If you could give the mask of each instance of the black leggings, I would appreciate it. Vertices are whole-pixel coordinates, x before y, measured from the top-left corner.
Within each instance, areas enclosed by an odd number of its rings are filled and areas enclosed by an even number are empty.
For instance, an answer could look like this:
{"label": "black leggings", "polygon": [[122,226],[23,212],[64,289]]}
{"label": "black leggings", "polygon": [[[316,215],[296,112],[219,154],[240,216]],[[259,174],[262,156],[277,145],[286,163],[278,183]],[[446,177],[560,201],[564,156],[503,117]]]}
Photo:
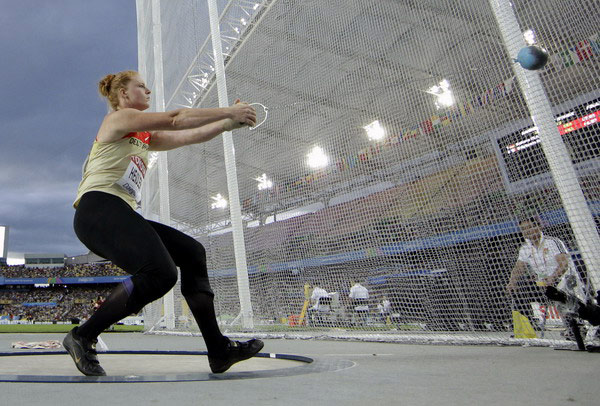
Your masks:
{"label": "black leggings", "polygon": [[136,313],[149,303],[163,296],[174,286],[177,280],[177,266],[181,272],[181,292],[186,296],[201,292],[214,296],[208,279],[205,248],[193,238],[173,228],[144,218],[136,212],[121,198],[104,192],[92,191],[84,194],[77,207],[74,219],[74,229],[81,242],[94,253],[109,260],[132,275],[131,280],[133,288],[127,304],[127,309],[132,313]]}

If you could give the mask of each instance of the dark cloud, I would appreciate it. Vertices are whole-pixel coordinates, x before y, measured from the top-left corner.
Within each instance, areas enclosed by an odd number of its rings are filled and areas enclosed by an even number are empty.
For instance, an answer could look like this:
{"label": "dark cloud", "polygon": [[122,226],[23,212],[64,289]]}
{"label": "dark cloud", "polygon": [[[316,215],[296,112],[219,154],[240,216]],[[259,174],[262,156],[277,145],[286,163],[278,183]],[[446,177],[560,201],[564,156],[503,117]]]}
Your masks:
{"label": "dark cloud", "polygon": [[0,52],[3,56],[0,66],[0,198],[0,224],[10,225],[9,250],[15,252],[59,252],[74,256],[86,251],[72,231],[73,210],[71,206],[81,174],[81,166],[107,107],[97,92],[97,83],[105,74],[125,69],[135,69],[137,65],[137,50],[135,1],[105,0],[99,2],[71,1],[55,2],[33,1],[2,2],[0,16]]}

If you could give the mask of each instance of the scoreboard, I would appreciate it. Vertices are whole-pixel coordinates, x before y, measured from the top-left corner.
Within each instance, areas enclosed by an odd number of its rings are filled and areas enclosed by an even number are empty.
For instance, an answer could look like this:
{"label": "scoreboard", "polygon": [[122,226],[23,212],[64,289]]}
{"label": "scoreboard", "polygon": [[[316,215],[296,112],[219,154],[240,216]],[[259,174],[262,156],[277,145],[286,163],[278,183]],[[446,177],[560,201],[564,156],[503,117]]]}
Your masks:
{"label": "scoreboard", "polygon": [[[549,165],[542,148],[539,134],[537,128],[533,126],[532,120],[521,120],[492,133],[492,142],[498,158],[505,183],[509,192],[522,192],[535,187],[546,186],[552,182]],[[595,171],[600,171],[600,102],[599,93],[595,92],[587,97],[570,103],[565,103],[555,116],[557,127],[570,155],[572,161],[580,176]],[[563,107],[570,104],[568,108]]]}

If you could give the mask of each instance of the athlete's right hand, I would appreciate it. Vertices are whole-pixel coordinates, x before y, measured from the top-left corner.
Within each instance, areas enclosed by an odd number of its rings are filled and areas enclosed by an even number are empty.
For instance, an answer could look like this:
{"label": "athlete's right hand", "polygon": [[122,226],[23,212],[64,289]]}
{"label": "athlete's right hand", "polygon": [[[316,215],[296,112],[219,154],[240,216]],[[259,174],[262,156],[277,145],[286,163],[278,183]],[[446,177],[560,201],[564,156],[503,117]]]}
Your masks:
{"label": "athlete's right hand", "polygon": [[254,108],[247,103],[239,101],[241,99],[237,99],[234,105],[227,108],[230,110],[230,118],[234,121],[241,124],[241,126],[247,125],[253,127],[256,123],[256,112]]}

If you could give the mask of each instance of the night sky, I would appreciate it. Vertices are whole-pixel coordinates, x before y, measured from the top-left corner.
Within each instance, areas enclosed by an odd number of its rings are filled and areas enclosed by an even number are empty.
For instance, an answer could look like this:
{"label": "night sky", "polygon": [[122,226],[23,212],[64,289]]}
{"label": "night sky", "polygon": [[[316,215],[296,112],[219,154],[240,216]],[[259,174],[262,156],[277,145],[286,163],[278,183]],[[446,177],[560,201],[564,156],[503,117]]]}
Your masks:
{"label": "night sky", "polygon": [[70,256],[84,253],[88,251],[78,240],[72,229],[73,211],[72,205],[81,176],[81,169],[103,117],[107,112],[107,107],[97,90],[97,83],[105,74],[127,69],[137,69],[137,34],[135,0],[109,0],[97,1],[63,0],[50,2],[33,0],[23,1],[0,0],[0,162],[0,224],[10,226],[8,246],[10,264],[25,253],[63,253]]}

